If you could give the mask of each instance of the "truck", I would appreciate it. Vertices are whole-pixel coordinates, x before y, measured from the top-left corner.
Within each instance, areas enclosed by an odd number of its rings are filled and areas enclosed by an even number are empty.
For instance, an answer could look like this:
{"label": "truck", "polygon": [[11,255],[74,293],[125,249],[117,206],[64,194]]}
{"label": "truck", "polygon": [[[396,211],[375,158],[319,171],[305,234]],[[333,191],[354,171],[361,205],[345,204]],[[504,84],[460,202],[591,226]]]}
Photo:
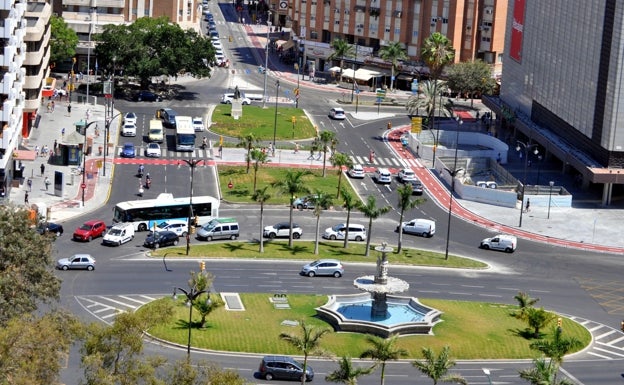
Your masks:
{"label": "truck", "polygon": [[195,151],[195,142],[196,136],[193,124],[193,120],[191,116],[176,116],[175,120],[176,122],[176,130],[175,137],[176,147],[176,151]]}

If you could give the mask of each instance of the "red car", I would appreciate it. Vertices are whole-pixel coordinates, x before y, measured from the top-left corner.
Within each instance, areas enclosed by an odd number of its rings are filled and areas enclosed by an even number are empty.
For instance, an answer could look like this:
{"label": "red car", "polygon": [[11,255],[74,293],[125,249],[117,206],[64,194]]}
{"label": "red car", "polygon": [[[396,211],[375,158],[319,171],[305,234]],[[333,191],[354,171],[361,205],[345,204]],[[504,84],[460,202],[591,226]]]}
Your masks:
{"label": "red car", "polygon": [[81,226],[74,231],[73,235],[73,239],[79,241],[85,241],[90,242],[94,238],[102,236],[105,232],[107,227],[104,221],[100,220],[92,220],[86,222]]}

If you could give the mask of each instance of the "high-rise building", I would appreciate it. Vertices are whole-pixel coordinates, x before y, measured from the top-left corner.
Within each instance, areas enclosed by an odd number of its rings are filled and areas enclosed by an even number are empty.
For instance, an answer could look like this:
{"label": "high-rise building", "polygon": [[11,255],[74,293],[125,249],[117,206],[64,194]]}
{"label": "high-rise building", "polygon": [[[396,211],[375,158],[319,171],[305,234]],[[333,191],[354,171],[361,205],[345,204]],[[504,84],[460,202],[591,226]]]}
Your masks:
{"label": "high-rise building", "polygon": [[486,103],[520,134],[518,138],[540,144],[540,150],[548,158],[561,162],[562,172],[571,174],[587,188],[591,184],[603,184],[603,204],[610,204],[614,184],[621,188],[624,181],[624,82],[624,18],[624,3],[616,0],[570,1],[511,0],[508,15],[500,99],[487,99]]}

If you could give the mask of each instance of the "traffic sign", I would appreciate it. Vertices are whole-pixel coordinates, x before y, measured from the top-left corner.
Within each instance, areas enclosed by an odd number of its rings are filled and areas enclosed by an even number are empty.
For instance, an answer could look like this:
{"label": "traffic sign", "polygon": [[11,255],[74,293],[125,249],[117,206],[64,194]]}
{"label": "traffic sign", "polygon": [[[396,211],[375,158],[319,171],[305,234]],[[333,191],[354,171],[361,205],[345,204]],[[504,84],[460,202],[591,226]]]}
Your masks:
{"label": "traffic sign", "polygon": [[411,122],[411,132],[414,133],[421,133],[422,131],[422,117],[412,117]]}
{"label": "traffic sign", "polygon": [[86,189],[86,183],[82,183],[81,186],[82,189]]}

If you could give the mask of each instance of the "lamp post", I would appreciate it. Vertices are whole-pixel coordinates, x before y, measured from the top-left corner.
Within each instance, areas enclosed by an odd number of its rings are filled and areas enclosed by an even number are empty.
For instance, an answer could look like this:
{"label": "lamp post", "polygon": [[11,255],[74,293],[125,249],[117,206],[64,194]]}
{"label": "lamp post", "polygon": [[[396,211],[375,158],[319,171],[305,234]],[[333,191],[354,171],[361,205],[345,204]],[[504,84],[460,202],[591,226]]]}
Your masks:
{"label": "lamp post", "polygon": [[106,159],[108,146],[109,138],[110,126],[113,120],[117,117],[121,115],[122,113],[120,112],[110,118],[107,117],[105,123],[105,132],[103,156],[103,165],[102,163],[103,171],[103,176],[106,176]]}
{"label": "lamp post", "polygon": [[272,24],[270,18],[270,12],[267,12],[267,40],[265,50],[265,65],[264,78],[263,105],[263,109],[266,108],[267,94],[267,87],[268,65],[269,48],[270,42],[270,32]]}
{"label": "lamp post", "polygon": [[552,190],[554,183],[554,181],[550,181],[549,184],[550,189],[549,190],[549,197],[548,212],[547,219],[551,218],[550,217],[551,202],[552,194]]}
{"label": "lamp post", "polygon": [[90,64],[91,42],[91,38],[93,26],[94,15],[97,8],[91,6],[91,14],[89,17],[89,30],[88,37],[87,60],[87,73],[86,96],[86,103],[89,104],[90,81]]}
{"label": "lamp post", "polygon": [[82,190],[82,207],[84,208],[85,204],[85,200],[86,180],[85,181],[86,173],[86,158],[87,136],[87,129],[92,125],[98,123],[95,121],[93,121],[85,125],[84,132],[84,143],[82,153],[83,151],[83,157],[82,180],[81,186]]}
{"label": "lamp post", "polygon": [[485,374],[488,379],[489,383],[489,385],[492,385],[492,381],[490,375],[491,374],[489,369],[485,368],[482,368],[483,373]]}
{"label": "lamp post", "polygon": [[463,122],[460,118],[457,118],[458,128],[457,126],[454,164],[453,171],[449,170],[446,167],[445,170],[450,173],[451,179],[451,187],[449,201],[449,206],[447,228],[446,242],[445,253],[445,260],[447,260],[448,256],[450,237],[451,224],[452,212],[452,206],[454,190],[455,180],[456,175],[461,171],[465,170],[462,168],[457,169],[458,152],[459,142],[459,129]]}
{"label": "lamp post", "polygon": [[[186,254],[188,257],[190,250],[190,235],[194,228],[195,222],[193,218],[194,217],[192,204],[193,192],[194,170],[200,163],[205,161],[202,159],[193,159],[191,156],[191,159],[184,159],[181,160],[189,166],[191,171],[190,176],[190,184],[189,207],[189,211],[187,225],[188,229],[186,237]],[[180,166],[181,162],[177,165]]]}
{"label": "lamp post", "polygon": [[355,46],[355,55],[352,67],[353,75],[353,80],[351,94],[351,103],[353,103],[354,98],[354,94],[356,85],[355,68],[355,63],[357,59],[358,47],[357,43]]}
{"label": "lamp post", "polygon": [[538,190],[539,192],[540,178],[541,164],[543,159],[542,155],[538,155],[537,159],[538,159],[538,165],[537,177],[536,186],[538,186]]}
{"label": "lamp post", "polygon": [[276,139],[277,121],[277,117],[278,101],[280,84],[279,80],[276,80],[276,94],[275,107],[274,122],[273,143],[272,150],[273,154],[271,155],[275,156],[276,146]]}
{"label": "lamp post", "polygon": [[[294,107],[298,108],[299,97],[300,93],[300,65],[299,63],[295,63],[294,66],[295,70],[297,70],[297,86],[295,94],[296,102],[296,106]],[[299,56],[298,60],[302,59]]]}
{"label": "lamp post", "polygon": [[524,173],[523,177],[521,198],[520,213],[519,224],[518,228],[522,226],[522,221],[524,209],[524,201],[527,173],[528,159],[531,149],[534,149],[533,154],[537,155],[539,152],[537,149],[538,144],[534,144],[526,143],[519,141],[517,141],[516,151],[524,150]]}
{"label": "lamp post", "polygon": [[[187,346],[187,362],[190,361],[191,343],[192,315],[193,301],[196,299],[203,293],[209,294],[208,290],[199,290],[195,287],[191,287],[188,291],[184,289],[178,287],[174,287],[173,298],[175,300],[177,300],[177,290],[179,290],[186,296],[189,309],[188,333]],[[207,301],[210,301],[209,295]]]}

